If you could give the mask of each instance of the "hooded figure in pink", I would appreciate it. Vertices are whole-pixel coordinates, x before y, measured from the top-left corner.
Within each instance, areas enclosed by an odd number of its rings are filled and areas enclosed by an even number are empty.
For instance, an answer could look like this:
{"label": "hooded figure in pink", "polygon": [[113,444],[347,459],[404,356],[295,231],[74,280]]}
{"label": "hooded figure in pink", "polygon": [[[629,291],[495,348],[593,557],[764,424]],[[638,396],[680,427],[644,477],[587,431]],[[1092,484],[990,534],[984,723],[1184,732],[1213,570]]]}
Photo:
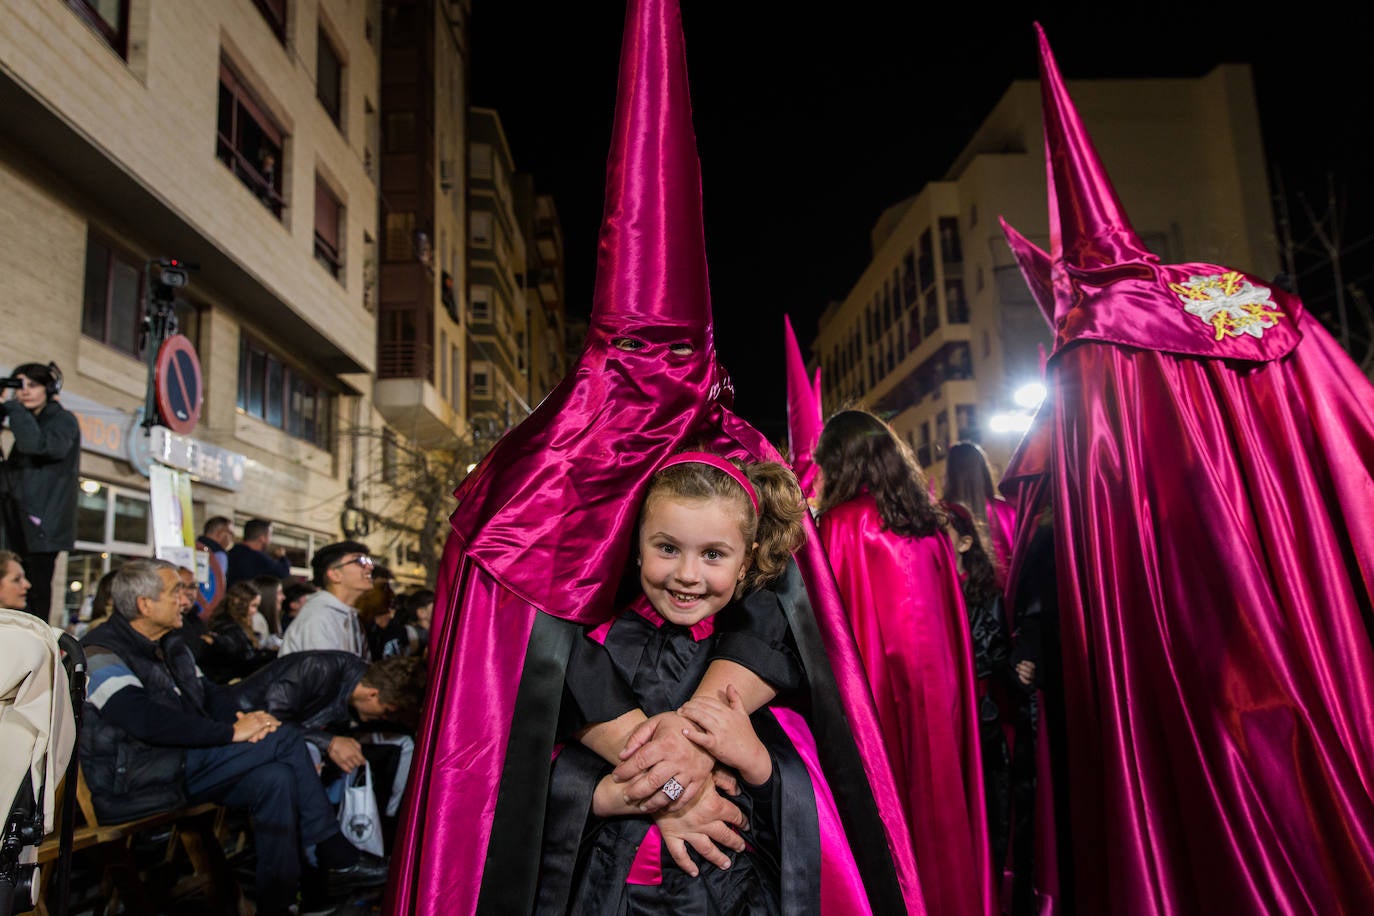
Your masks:
{"label": "hooded figure in pink", "polygon": [[[715,358],[702,224],[700,173],[691,121],[684,43],[677,0],[629,0],[591,322],[584,353],[572,371],[526,420],[504,437],[459,488],[441,571],[432,628],[430,685],[393,866],[387,909],[398,914],[530,913],[539,898],[541,841],[553,749],[567,661],[575,640],[614,616],[646,482],[665,458],[689,445],[735,458],[779,458],[764,437],[729,411],[730,387]],[[811,879],[822,912],[924,912],[907,832],[885,757],[874,711],[814,528],[777,590],[811,686],[810,723],[819,750],[818,802],[833,795],[835,817],[818,810],[822,862]]]}
{"label": "hooded figure in pink", "polygon": [[1041,498],[1053,510],[1067,743],[1067,789],[1073,904],[1079,913],[1365,913],[1374,911],[1374,659],[1370,631],[1374,586],[1374,389],[1296,297],[1235,269],[1211,264],[1164,265],[1144,247],[1129,223],[1040,35],[1050,202],[1054,351],[1048,366],[1049,399],[1003,487],[1021,493],[1023,519]]}

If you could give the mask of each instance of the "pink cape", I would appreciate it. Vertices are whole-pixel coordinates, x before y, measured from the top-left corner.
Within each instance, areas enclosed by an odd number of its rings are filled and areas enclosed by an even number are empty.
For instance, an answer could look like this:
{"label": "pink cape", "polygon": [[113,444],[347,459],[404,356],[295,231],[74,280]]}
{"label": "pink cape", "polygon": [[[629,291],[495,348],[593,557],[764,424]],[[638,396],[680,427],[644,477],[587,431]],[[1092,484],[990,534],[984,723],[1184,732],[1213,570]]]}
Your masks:
{"label": "pink cape", "polygon": [[[1050,178],[1056,349],[1050,363],[1049,462],[1055,526],[1076,908],[1081,913],[1374,913],[1374,656],[1370,631],[1374,578],[1374,389],[1294,296],[1218,264],[1160,265],[1135,236],[1073,107],[1042,34],[1041,59]],[[1266,313],[1232,328],[1224,319],[1262,298]],[[1231,302],[1221,321],[1196,307]],[[1211,283],[1211,302],[1199,298],[1200,283]]]}
{"label": "pink cape", "polygon": [[923,895],[932,914],[984,916],[995,911],[980,758],[971,641],[952,549],[942,533],[919,539],[899,536],[883,529],[873,498],[865,494],[827,511],[821,518],[822,536],[863,661],[912,837]]}

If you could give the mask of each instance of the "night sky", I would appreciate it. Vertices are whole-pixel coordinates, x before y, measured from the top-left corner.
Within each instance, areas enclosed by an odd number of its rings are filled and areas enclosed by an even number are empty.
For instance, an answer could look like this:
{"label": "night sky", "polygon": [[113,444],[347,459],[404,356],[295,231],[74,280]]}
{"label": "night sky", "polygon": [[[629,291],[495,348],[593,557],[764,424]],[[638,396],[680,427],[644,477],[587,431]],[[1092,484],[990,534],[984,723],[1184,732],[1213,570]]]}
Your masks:
{"label": "night sky", "polygon": [[[1202,75],[1219,62],[1252,64],[1268,160],[1280,166],[1287,189],[1323,203],[1328,169],[1347,203],[1345,277],[1374,293],[1374,183],[1369,170],[1374,111],[1370,20],[1310,2],[1255,20],[1256,5],[1194,3],[1183,8],[1103,3],[1086,12],[1029,3],[1010,13],[986,3],[855,2],[817,6],[748,0],[682,0],[703,189],[717,346],[736,383],[736,409],[777,442],[786,436],[781,315],[790,313],[805,348],[828,301],[844,297],[869,261],[869,231],[881,211],[941,177],[1012,80],[1038,76],[1032,21],[1043,23],[1066,79]],[[518,170],[533,173],[538,190],[554,195],[565,235],[568,310],[586,314],[591,295],[624,10],[619,2],[540,2],[473,0],[471,102],[499,110]],[[1302,294],[1318,315],[1332,307],[1328,267],[1309,258],[1300,261]],[[1294,200],[1298,241],[1311,235]]]}

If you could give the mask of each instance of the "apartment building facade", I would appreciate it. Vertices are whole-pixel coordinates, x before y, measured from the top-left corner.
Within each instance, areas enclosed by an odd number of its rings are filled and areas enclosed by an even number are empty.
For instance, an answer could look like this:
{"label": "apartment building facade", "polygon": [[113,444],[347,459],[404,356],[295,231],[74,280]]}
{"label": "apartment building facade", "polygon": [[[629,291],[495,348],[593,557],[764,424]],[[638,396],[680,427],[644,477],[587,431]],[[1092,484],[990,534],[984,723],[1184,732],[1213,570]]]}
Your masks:
{"label": "apartment building facade", "polygon": [[150,259],[173,256],[198,265],[176,305],[179,324],[199,352],[205,394],[200,423],[191,434],[202,458],[192,490],[196,525],[211,515],[270,518],[296,569],[305,571],[313,548],[339,537],[339,509],[355,460],[340,432],[350,423],[367,422],[376,354],[376,290],[370,267],[377,223],[378,4],[331,0],[182,0],[178,3],[2,0],[0,9],[0,238],[0,276],[7,278],[0,369],[28,361],[55,361],[66,375],[61,400],[81,420],[82,442],[78,545],[60,569],[69,609],[122,557],[150,555],[147,439],[139,425],[147,378],[140,337]]}
{"label": "apartment building facade", "polygon": [[468,109],[469,142],[467,267],[468,271],[467,378],[467,413],[477,439],[490,443],[530,412],[530,364],[529,319],[526,291],[527,258],[526,237],[517,214],[514,160],[497,111],[473,106]]}
{"label": "apartment building facade", "polygon": [[[999,472],[1020,440],[1014,420],[1026,412],[1013,399],[1022,385],[1039,380],[1041,352],[1050,350],[1051,335],[1019,273],[999,226],[999,214],[1041,247],[1049,249],[1045,170],[1038,82],[1014,82],[945,175],[883,213],[872,230],[872,259],[844,300],[827,306],[811,349],[813,364],[822,366],[826,413],[854,403],[879,412],[911,444],[922,466],[942,484],[944,450],[961,438],[980,442]],[[1070,83],[1070,89],[1139,235],[1164,261],[1201,260],[1237,266],[1264,278],[1277,274],[1278,258],[1258,115],[1250,71],[1242,65],[1222,65],[1198,79],[1101,80]]]}

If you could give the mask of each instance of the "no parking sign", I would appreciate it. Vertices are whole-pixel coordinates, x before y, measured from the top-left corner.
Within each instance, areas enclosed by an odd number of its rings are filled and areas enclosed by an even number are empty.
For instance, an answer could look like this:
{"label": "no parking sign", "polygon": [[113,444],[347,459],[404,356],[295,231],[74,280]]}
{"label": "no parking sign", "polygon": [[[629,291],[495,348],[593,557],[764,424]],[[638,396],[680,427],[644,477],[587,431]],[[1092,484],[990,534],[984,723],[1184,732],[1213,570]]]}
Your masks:
{"label": "no parking sign", "polygon": [[200,415],[203,397],[202,373],[197,354],[190,340],[185,335],[175,334],[168,337],[160,347],[155,363],[154,384],[156,404],[163,423],[177,434],[188,435],[194,430]]}

